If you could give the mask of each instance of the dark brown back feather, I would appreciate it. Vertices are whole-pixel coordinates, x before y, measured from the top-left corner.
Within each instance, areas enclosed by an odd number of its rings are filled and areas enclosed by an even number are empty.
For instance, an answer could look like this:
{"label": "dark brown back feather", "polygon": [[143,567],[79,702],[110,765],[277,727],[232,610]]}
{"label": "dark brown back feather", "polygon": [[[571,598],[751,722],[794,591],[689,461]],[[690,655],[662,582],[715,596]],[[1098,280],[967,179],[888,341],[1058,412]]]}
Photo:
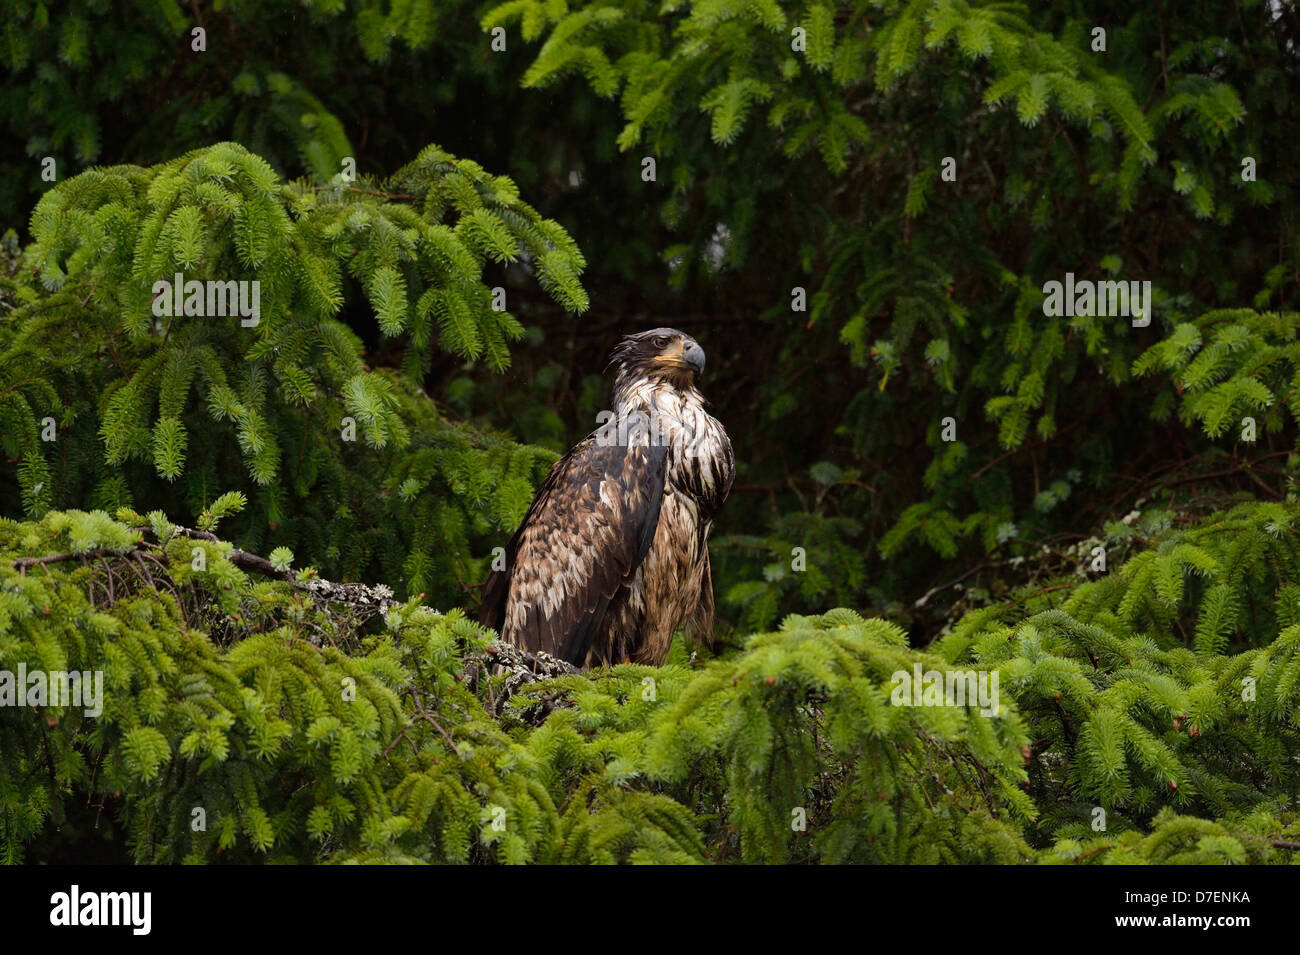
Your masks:
{"label": "dark brown back feather", "polygon": [[[668,447],[601,445],[593,434],[575,447],[553,467],[506,549],[506,570],[494,573],[486,586],[479,621],[496,629],[503,638],[528,651],[544,651],[581,667],[594,640],[601,637],[606,612],[612,600],[632,581],[653,540],[663,498]],[[547,617],[546,597],[554,587],[564,587],[567,593]],[[509,626],[519,609],[510,607],[511,596],[525,610],[521,626]],[[609,502],[602,501],[602,487]]]}

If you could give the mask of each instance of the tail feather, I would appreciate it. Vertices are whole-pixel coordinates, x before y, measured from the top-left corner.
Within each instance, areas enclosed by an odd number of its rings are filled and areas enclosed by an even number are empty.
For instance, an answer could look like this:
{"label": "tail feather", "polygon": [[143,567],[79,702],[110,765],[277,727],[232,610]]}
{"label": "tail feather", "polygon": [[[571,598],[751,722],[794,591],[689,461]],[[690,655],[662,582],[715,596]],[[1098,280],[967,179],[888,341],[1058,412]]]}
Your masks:
{"label": "tail feather", "polygon": [[706,550],[701,569],[700,594],[696,606],[689,615],[685,624],[685,634],[689,639],[698,643],[702,642],[712,651],[716,649],[717,644],[714,633],[714,599],[709,556]]}

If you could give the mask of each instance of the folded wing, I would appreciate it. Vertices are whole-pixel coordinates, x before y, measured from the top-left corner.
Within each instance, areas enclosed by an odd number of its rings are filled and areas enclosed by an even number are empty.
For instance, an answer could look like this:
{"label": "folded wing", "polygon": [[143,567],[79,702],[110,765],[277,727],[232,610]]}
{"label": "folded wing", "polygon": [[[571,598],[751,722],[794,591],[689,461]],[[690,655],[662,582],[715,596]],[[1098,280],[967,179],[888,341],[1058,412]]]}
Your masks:
{"label": "folded wing", "polygon": [[653,540],[663,500],[668,447],[602,445],[594,435],[575,446],[551,471],[506,550],[506,570],[493,574],[486,589],[479,621],[496,629],[506,641],[529,651],[541,651],[582,666],[594,640],[600,639],[608,608],[634,577]]}

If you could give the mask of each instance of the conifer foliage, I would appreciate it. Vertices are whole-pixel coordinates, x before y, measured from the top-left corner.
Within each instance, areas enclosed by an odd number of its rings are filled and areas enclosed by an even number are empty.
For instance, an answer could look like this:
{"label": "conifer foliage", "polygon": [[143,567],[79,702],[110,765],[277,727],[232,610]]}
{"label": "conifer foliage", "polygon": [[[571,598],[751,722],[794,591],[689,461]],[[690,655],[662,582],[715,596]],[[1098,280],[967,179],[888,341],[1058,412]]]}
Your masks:
{"label": "conifer foliage", "polygon": [[[550,459],[545,451],[501,442],[446,422],[419,392],[420,377],[437,348],[499,370],[509,363],[508,345],[523,329],[495,298],[484,271],[521,260],[549,296],[576,312],[588,306],[578,277],[585,263],[571,238],[521,200],[511,181],[431,146],[386,182],[281,183],[265,162],[235,144],[219,144],[150,169],[114,167],[89,171],[51,188],[32,213],[32,241],[7,286],[15,310],[3,339],[0,405],[5,453],[17,460],[23,511],[38,517],[54,503],[83,499],[107,509],[148,501],[187,518],[205,508],[219,493],[241,489],[252,502],[244,543],[259,548],[275,530],[349,578],[376,576],[417,592],[441,588],[445,602],[461,598],[457,580],[480,573],[461,564],[471,535],[517,523]],[[368,303],[384,336],[403,340],[405,360],[400,371],[369,371],[359,341],[339,316],[349,298]],[[236,314],[235,298],[261,304],[258,315]],[[214,315],[212,284],[232,286]],[[233,291],[237,283],[258,286],[255,296]]]}
{"label": "conifer foliage", "polygon": [[[396,599],[368,622],[331,604],[289,553],[278,555],[283,574],[245,573],[231,544],[172,525],[161,513],[50,511],[39,521],[0,523],[0,652],[8,668],[105,671],[104,711],[92,720],[74,706],[39,706],[39,718],[10,706],[0,727],[0,832],[7,861],[48,859],[60,846],[49,830],[67,828],[85,839],[92,822],[139,861],[287,860],[572,862],[843,861],[876,862],[1166,861],[1281,862],[1297,820],[1285,794],[1294,791],[1300,636],[1293,584],[1276,591],[1275,568],[1294,580],[1300,561],[1293,537],[1297,514],[1249,505],[1228,519],[1195,529],[1192,544],[1166,528],[1107,580],[1080,583],[1058,608],[1039,593],[969,614],[926,653],[911,649],[897,626],[847,610],[787,618],[777,631],[750,636],[741,652],[707,662],[687,658],[681,646],[663,669],[632,665],[526,684],[512,694],[485,668],[491,637],[457,611],[443,613]],[[1227,584],[1205,587],[1200,614],[1230,628],[1237,615],[1221,611],[1247,579],[1284,597],[1252,606],[1247,592],[1235,613],[1275,613],[1286,628],[1271,645],[1228,656],[1203,647],[1168,646],[1151,627],[1153,608],[1178,609],[1147,569],[1191,561]],[[996,670],[1007,693],[993,716],[965,707],[893,705],[896,673],[956,666]],[[210,528],[242,505],[230,497],[203,517]],[[1099,809],[1108,815],[1104,839],[1092,824]]]}

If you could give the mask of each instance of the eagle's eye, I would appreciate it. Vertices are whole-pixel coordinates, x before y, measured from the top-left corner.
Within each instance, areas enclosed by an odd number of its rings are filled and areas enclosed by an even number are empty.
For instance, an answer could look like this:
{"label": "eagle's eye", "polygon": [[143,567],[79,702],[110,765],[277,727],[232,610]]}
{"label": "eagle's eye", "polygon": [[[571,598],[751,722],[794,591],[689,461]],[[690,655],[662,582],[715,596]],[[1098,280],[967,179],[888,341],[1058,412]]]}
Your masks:
{"label": "eagle's eye", "polygon": [[665,348],[670,340],[664,336],[657,336],[652,340],[652,344],[657,348]]}

